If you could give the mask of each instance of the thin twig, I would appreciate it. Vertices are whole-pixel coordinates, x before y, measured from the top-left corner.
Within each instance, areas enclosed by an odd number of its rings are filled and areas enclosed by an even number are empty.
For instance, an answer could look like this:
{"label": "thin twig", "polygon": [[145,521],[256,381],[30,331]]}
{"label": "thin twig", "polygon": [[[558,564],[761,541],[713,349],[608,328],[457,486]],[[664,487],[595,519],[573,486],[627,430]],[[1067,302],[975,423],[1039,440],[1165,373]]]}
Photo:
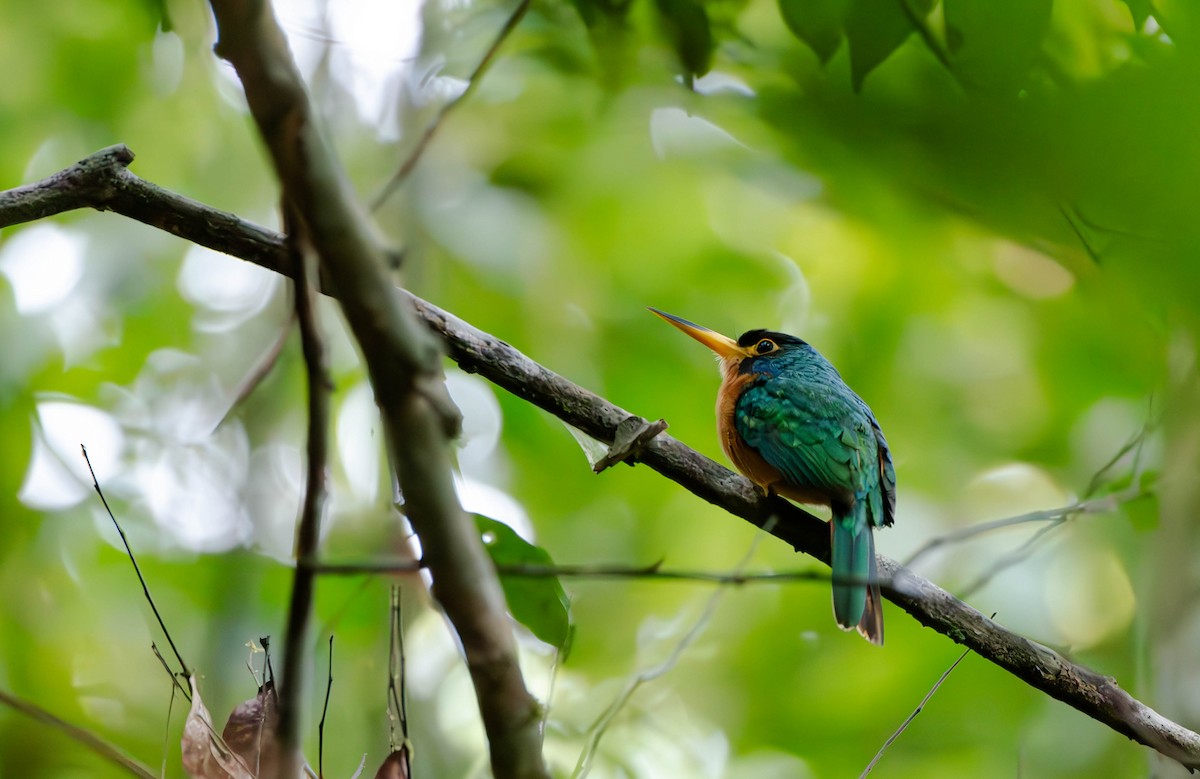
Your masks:
{"label": "thin twig", "polygon": [[1039,542],[1053,531],[1065,523],[1070,518],[1069,515],[1054,520],[1040,528],[1017,548],[998,558],[982,573],[958,593],[960,598],[966,598],[982,589],[997,576],[1004,571],[1029,557]]}
{"label": "thin twig", "polygon": [[318,775],[319,779],[324,779],[323,766],[324,729],[327,715],[333,680],[332,671],[332,665],[334,637],[330,633],[328,644],[328,669],[327,684],[321,718],[319,722],[318,731]]}
{"label": "thin twig", "polygon": [[[389,615],[389,672],[386,709],[389,722],[389,745],[390,753],[384,764],[397,755],[403,770],[402,776],[411,777],[411,752],[409,739],[406,684],[406,659],[403,636],[401,592],[399,585],[392,585],[390,592]],[[399,724],[400,738],[395,733]]]}
{"label": "thin twig", "polygon": [[1075,219],[1068,210],[1067,206],[1059,204],[1059,210],[1061,214],[1067,222],[1073,232],[1079,240],[1085,252],[1088,256],[1097,266],[1101,265],[1101,254],[1092,244],[1084,233],[1081,227],[1077,225]]}
{"label": "thin twig", "polygon": [[502,45],[523,18],[530,7],[531,0],[520,0],[467,80],[466,86],[460,94],[442,106],[424,130],[421,136],[405,160],[376,196],[370,202],[371,211],[378,209],[396,190],[413,170],[449,113],[473,93]]}
{"label": "thin twig", "polygon": [[[176,689],[182,690],[181,686],[177,684],[171,688],[171,695],[169,701],[167,716],[165,720],[164,726],[162,750],[162,760],[160,766],[160,779],[165,779],[170,751],[171,721],[173,713],[173,708],[176,698]],[[160,661],[164,659],[159,655]]]}
{"label": "thin twig", "polygon": [[399,656],[399,710],[402,733],[407,746],[409,738],[409,722],[407,708],[407,660],[403,634],[402,603],[399,597],[400,587],[396,585],[395,589],[397,593],[396,606],[397,645]]}
{"label": "thin twig", "polygon": [[155,775],[147,768],[124,754],[114,745],[89,731],[67,722],[36,705],[0,689],[0,702],[74,740],[114,765],[141,779],[156,779]]}
{"label": "thin twig", "polygon": [[942,546],[963,541],[993,531],[1018,525],[1047,522],[1057,524],[1075,515],[1113,512],[1122,502],[1134,499],[1140,495],[1140,491],[1123,499],[1118,495],[1110,495],[1097,499],[1074,503],[1053,509],[1033,511],[1010,517],[987,521],[966,527],[932,538],[910,555],[902,564],[906,567],[913,567],[916,562],[929,553]]}
{"label": "thin twig", "polygon": [[156,644],[153,641],[151,645],[152,652],[159,661],[173,683],[173,687],[182,693],[186,699],[190,701],[191,697],[188,691],[182,685],[179,681],[174,671],[170,668],[168,663],[161,653]]}
{"label": "thin twig", "polygon": [[152,610],[175,656],[180,664],[182,672],[185,677],[190,677],[191,673],[171,637],[149,591],[148,586],[125,535],[110,507],[99,484],[85,446],[81,445],[82,453],[93,480],[93,486],[119,535],[143,589],[144,595]]}
{"label": "thin twig", "polygon": [[1089,498],[1096,493],[1105,482],[1105,478],[1112,469],[1131,451],[1135,451],[1132,469],[1136,480],[1141,453],[1147,437],[1154,427],[1148,422],[1135,434],[1103,465],[1094,473],[1084,493],[1084,498]]}
{"label": "thin twig", "polygon": [[252,680],[256,689],[264,686],[267,674],[264,659],[263,679],[260,679],[258,671],[253,667],[253,659],[256,654],[261,651],[265,654],[265,650],[261,650],[258,645],[252,641],[248,641],[245,645],[249,649],[245,664],[247,670],[251,675]]}
{"label": "thin twig", "polygon": [[564,661],[563,658],[564,652],[556,646],[552,658],[545,700],[542,707],[539,730],[545,734],[554,703],[554,696],[561,666]]}
{"label": "thin twig", "polygon": [[920,713],[928,702],[955,669],[971,651],[968,647],[959,656],[939,678],[914,710],[885,742],[860,775],[860,779],[864,779],[868,776],[887,750],[907,728]]}
{"label": "thin twig", "polygon": [[398,724],[402,732],[404,723],[400,722],[402,707],[399,700],[398,690],[399,664],[398,658],[399,626],[399,587],[394,585],[390,588],[389,615],[389,645],[386,711],[389,722],[389,749],[394,752],[398,743],[396,736]]}
{"label": "thin twig", "polygon": [[295,272],[294,299],[308,381],[308,428],[306,490],[296,537],[296,556],[298,563],[295,569],[288,617],[282,676],[277,686],[279,705],[278,735],[282,751],[280,776],[294,776],[298,774],[303,705],[304,673],[308,651],[308,633],[313,607],[315,578],[309,565],[316,559],[320,535],[320,523],[325,501],[328,442],[330,381],[327,373],[325,353],[316,320],[312,292],[309,284],[308,255],[299,241],[299,221],[289,207],[285,205],[285,224],[291,225],[289,246]]}
{"label": "thin twig", "polygon": [[[272,691],[277,689],[275,683],[276,677],[274,673],[271,661],[270,646],[270,635],[259,637],[259,642],[263,650],[264,656],[264,670],[265,677],[263,687],[270,682]],[[279,694],[275,691],[276,699]]]}
{"label": "thin twig", "polygon": [[[389,671],[387,709],[390,726],[389,742],[393,752],[407,742],[409,737],[408,725],[406,679],[406,658],[403,635],[401,592],[399,585],[394,585],[390,590],[389,627]],[[396,740],[396,727],[397,723],[399,727],[400,739]]]}

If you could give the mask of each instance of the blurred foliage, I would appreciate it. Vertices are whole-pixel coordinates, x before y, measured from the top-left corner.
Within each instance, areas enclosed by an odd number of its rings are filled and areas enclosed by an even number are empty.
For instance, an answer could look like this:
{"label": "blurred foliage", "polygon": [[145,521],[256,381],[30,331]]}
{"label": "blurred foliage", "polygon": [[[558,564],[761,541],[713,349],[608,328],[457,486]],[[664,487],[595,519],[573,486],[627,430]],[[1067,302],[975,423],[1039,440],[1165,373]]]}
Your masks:
{"label": "blurred foliage", "polygon": [[[828,355],[881,419],[896,459],[900,497],[896,527],[878,536],[880,551],[902,559],[930,539],[975,522],[1068,504],[1144,426],[1151,432],[1114,465],[1102,493],[1142,483],[1152,495],[1065,523],[996,575],[970,602],[1030,638],[1063,649],[1193,730],[1200,726],[1196,566],[1200,416],[1197,380],[1200,122],[1200,12],[1189,2],[910,0],[550,0],[533,4],[475,93],[451,113],[404,188],[376,213],[382,229],[405,254],[403,284],[633,412],[670,421],[672,434],[720,460],[711,417],[717,379],[710,357],[646,313],[650,304],[731,334],[762,326],[799,333]],[[161,638],[77,452],[83,442],[216,722],[255,691],[245,644],[283,629],[304,430],[303,371],[283,283],[119,216],[77,212],[0,235],[0,426],[4,455],[0,475],[0,684],[177,777],[184,709],[148,648]],[[956,646],[887,606],[887,645],[879,650],[835,629],[824,584],[731,587],[702,635],[671,672],[640,689],[606,732],[592,777],[842,777],[858,773],[958,653]],[[0,93],[0,187],[38,179],[116,141],[133,148],[139,176],[260,223],[275,224],[276,189],[231,70],[213,58],[209,11],[199,0],[0,0],[0,69],[14,77]],[[592,474],[576,440],[556,419],[451,368],[449,384],[467,419],[459,456],[466,507],[517,529],[561,563],[620,563],[727,571],[749,550],[755,531],[641,467]],[[294,2],[277,8],[334,142],[364,198],[379,190],[441,105],[457,94],[511,11],[512,2]],[[874,770],[883,777],[1170,776],[1181,770],[974,656],[967,658]],[[700,583],[566,579],[575,635],[567,663],[522,630],[528,683],[548,707],[546,756],[568,776],[593,722],[632,675],[669,655],[712,592]],[[387,755],[387,577],[322,579],[314,662],[323,669],[327,634],[338,635],[324,768],[339,776]],[[337,384],[333,489],[324,551],[333,560],[408,553],[362,368],[332,304],[323,306]],[[403,582],[416,775],[478,776],[485,753],[468,677],[417,576]],[[0,777],[121,775],[54,732],[0,708]],[[1031,524],[985,535],[921,558],[918,572],[960,592],[1038,532]],[[756,550],[750,570],[790,570],[811,564],[768,538]],[[314,671],[309,755],[325,674]],[[279,357],[262,383],[248,381],[284,337]]]}

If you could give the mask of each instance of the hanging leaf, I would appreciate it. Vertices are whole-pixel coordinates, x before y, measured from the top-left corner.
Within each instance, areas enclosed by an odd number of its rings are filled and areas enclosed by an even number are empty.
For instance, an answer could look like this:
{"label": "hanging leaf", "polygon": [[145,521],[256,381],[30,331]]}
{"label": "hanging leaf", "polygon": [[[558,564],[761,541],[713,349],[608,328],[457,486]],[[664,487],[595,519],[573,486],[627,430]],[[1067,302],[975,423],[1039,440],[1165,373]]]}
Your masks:
{"label": "hanging leaf", "polygon": [[[573,630],[569,599],[556,576],[502,576],[501,582],[510,612],[515,619],[530,630],[536,637],[566,653]],[[527,542],[508,526],[498,521],[479,515],[474,515],[486,549],[495,565],[512,566],[524,565],[541,567],[554,565],[550,555],[543,549]]]}
{"label": "hanging leaf", "polygon": [[1159,503],[1157,495],[1151,494],[1145,494],[1126,503],[1124,507],[1124,512],[1132,527],[1139,532],[1151,531],[1158,527],[1160,519]]}
{"label": "hanging leaf", "polygon": [[259,688],[257,695],[239,704],[230,715],[222,732],[222,737],[228,747],[234,751],[259,776],[273,776],[277,771],[278,756],[275,737],[278,719],[277,698],[272,680]]}
{"label": "hanging leaf", "polygon": [[181,739],[182,761],[183,768],[194,779],[255,779],[250,770],[216,732],[213,726],[211,716],[202,700],[193,675],[190,679],[192,702]]}
{"label": "hanging leaf", "polygon": [[708,14],[703,4],[697,0],[656,0],[656,5],[664,24],[667,34],[675,48],[685,72],[689,76],[698,76],[707,73],[711,66],[714,43]]}
{"label": "hanging leaf", "polygon": [[840,45],[850,0],[779,0],[779,8],[784,21],[791,32],[814,51],[823,65],[831,59]]}
{"label": "hanging leaf", "polygon": [[850,51],[852,84],[856,91],[861,90],[865,77],[899,48],[916,29],[912,17],[924,18],[931,8],[932,0],[850,0],[845,29]]}
{"label": "hanging leaf", "polygon": [[1156,490],[1159,473],[1156,469],[1149,469],[1137,475],[1140,495],[1127,503],[1123,507],[1124,513],[1135,530],[1144,532],[1156,529],[1160,521],[1160,505]]}
{"label": "hanging leaf", "polygon": [[943,4],[947,45],[954,69],[962,81],[981,88],[1015,93],[1041,50],[1042,43],[1049,26],[1053,0],[1011,0],[1000,4],[989,0],[946,0]]}
{"label": "hanging leaf", "polygon": [[400,748],[390,753],[380,766],[374,779],[409,779],[411,772],[407,743]]}

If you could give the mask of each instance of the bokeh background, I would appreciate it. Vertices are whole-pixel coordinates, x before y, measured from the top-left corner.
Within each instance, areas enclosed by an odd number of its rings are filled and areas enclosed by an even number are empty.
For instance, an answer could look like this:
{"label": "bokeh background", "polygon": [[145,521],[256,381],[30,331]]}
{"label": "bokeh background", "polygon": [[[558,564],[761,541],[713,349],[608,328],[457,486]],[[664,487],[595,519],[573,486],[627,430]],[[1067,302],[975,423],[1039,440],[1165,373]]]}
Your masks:
{"label": "bokeh background", "polygon": [[[1054,526],[1032,522],[938,547],[914,567],[1004,624],[1110,676],[1169,718],[1200,727],[1197,537],[1200,413],[1197,373],[1200,143],[1200,13],[1188,3],[1091,0],[914,3],[911,20],[888,3],[712,0],[704,3],[535,2],[469,96],[452,110],[411,176],[375,213],[380,227],[404,256],[402,284],[636,414],[669,420],[672,434],[722,462],[712,420],[717,374],[710,354],[645,312],[650,304],[733,335],[758,326],[797,333],[821,349],[874,409],[892,445],[899,482],[897,526],[878,535],[879,551],[903,560],[929,541],[979,522],[1108,497],[1103,507]],[[254,691],[248,643],[282,631],[302,478],[305,386],[287,285],[270,273],[111,214],[76,212],[0,233],[0,686],[108,739],[166,776],[180,776],[178,741],[185,709],[149,648],[164,643],[78,451],[84,443],[167,621],[217,720]],[[592,762],[591,777],[839,777],[858,774],[960,651],[889,605],[883,650],[835,629],[826,583],[756,584],[716,591],[707,583],[567,579],[576,637],[565,661],[520,629],[527,680],[547,708],[546,753],[556,775],[570,776],[598,716],[637,674],[674,656],[672,669],[638,688],[607,729]],[[0,188],[37,180],[113,142],[131,146],[138,176],[261,224],[277,226],[277,190],[232,70],[211,54],[215,27],[199,0],[0,0]],[[563,564],[653,564],[712,572],[804,570],[816,564],[642,467],[591,474],[586,447],[556,419],[447,364],[449,388],[466,416],[457,460],[467,508],[508,523]],[[280,0],[277,10],[335,146],[365,200],[379,192],[437,112],[457,95],[515,6],[493,0]],[[970,655],[879,762],[877,777],[1127,777],[1183,775],[1180,768]],[[365,754],[368,772],[386,755],[388,577],[322,578],[319,589],[309,757],[313,760],[329,633],[336,635],[325,772],[349,777]],[[321,306],[335,374],[332,491],[323,549],[332,560],[363,560],[404,551],[370,388],[334,305]],[[447,627],[411,576],[402,582],[417,776],[483,777],[486,752],[470,686]],[[121,776],[54,730],[0,707],[0,777]]]}

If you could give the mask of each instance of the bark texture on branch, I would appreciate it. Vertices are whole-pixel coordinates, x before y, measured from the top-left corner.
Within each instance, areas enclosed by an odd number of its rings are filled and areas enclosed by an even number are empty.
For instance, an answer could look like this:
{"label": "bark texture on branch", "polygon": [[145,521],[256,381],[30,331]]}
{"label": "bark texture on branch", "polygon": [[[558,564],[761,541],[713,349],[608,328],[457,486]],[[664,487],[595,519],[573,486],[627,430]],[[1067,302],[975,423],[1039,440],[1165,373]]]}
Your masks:
{"label": "bark texture on branch", "polygon": [[[433,580],[433,593],[460,637],[488,738],[493,774],[498,779],[539,779],[549,776],[541,752],[540,709],[524,684],[500,583],[472,520],[460,506],[453,483],[449,438],[458,434],[460,418],[444,386],[440,347],[406,302],[395,295],[386,271],[388,254],[317,123],[305,87],[269,1],[211,0],[219,35],[215,52],[233,65],[239,76],[250,108],[282,184],[285,201],[303,223],[307,238],[319,258],[325,281],[337,299],[364,356],[405,501],[405,513],[422,544],[423,556]],[[299,685],[300,679],[284,679],[284,684]]]}
{"label": "bark texture on branch", "polygon": [[[927,580],[880,555],[878,562],[881,577],[894,583],[884,595],[920,622],[966,647],[1029,684],[1132,739],[1194,770],[1200,767],[1200,735],[1168,719],[1131,696],[1112,679],[1073,662],[1049,648],[1011,632]],[[462,369],[476,373],[599,440],[611,443],[619,425],[632,414],[531,360],[509,344],[400,289],[394,294],[411,302],[425,323],[441,337],[450,355]],[[768,530],[798,550],[828,563],[830,537],[825,522],[783,500],[764,498],[749,481],[663,433],[643,447],[638,460],[702,498],[760,527],[773,515],[779,517]],[[163,192],[124,169],[125,157],[105,149],[88,159],[94,161],[106,154],[113,171],[96,164],[87,167],[99,180],[119,182],[110,190],[79,184],[90,195],[80,198],[68,173],[80,165],[36,184],[0,194],[0,227],[82,207],[112,210],[154,225],[137,209],[125,210]],[[183,209],[199,205],[170,194],[158,201],[172,232],[191,241],[287,274],[283,236],[224,213],[231,228],[213,233],[205,220]],[[38,198],[38,209],[21,208],[19,202],[27,197]]]}

